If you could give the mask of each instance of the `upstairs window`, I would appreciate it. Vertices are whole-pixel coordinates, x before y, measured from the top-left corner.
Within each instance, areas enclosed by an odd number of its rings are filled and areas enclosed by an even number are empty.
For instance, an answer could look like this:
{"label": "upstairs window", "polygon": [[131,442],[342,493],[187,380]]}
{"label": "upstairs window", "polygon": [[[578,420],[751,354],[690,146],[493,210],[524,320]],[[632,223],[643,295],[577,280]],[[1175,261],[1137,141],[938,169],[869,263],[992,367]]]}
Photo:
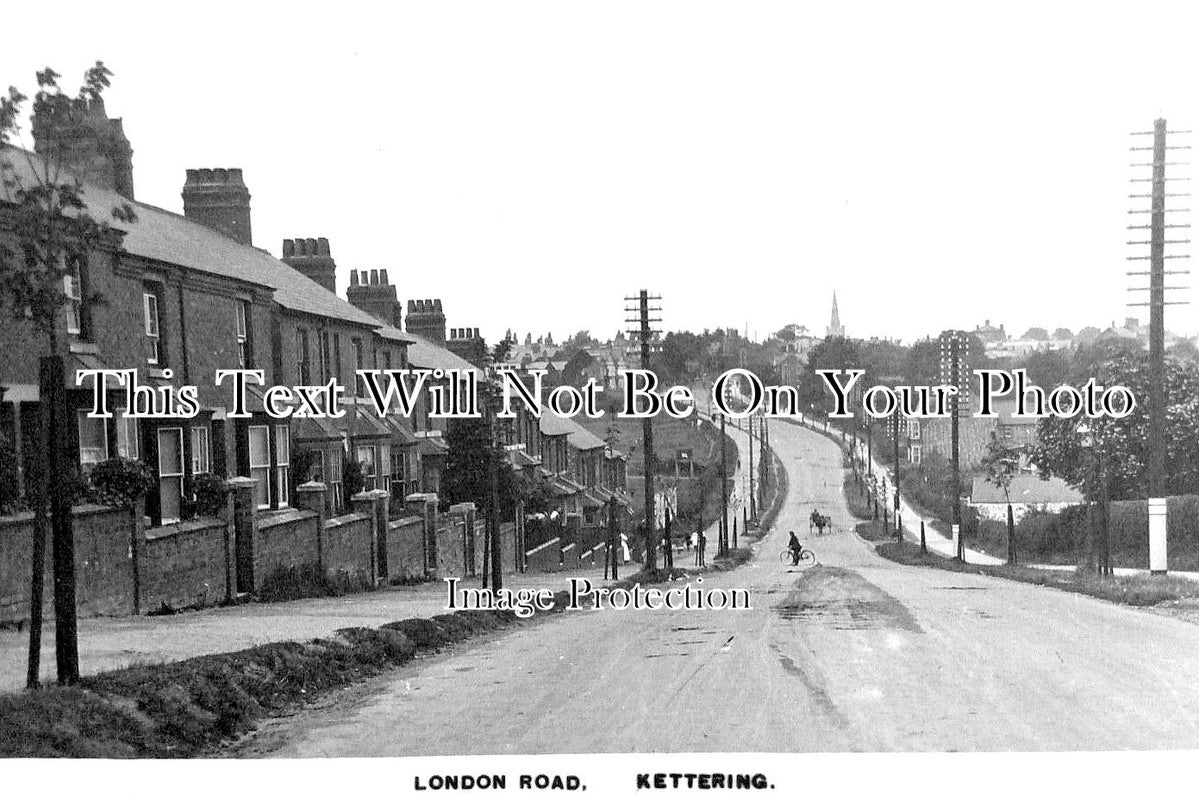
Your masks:
{"label": "upstairs window", "polygon": [[297,367],[296,374],[299,385],[310,385],[310,347],[308,331],[306,328],[296,328],[296,349]]}
{"label": "upstairs window", "polygon": [[162,341],[161,288],[159,284],[148,282],[143,285],[143,296],[144,330],[147,341],[147,359],[148,363],[162,367],[166,367],[166,353]]}
{"label": "upstairs window", "polygon": [[252,348],[250,334],[250,328],[251,310],[249,301],[238,301],[236,307],[236,337],[239,365],[243,369],[250,369],[253,365]]}
{"label": "upstairs window", "polygon": [[65,309],[67,333],[74,335],[82,334],[83,324],[82,319],[83,313],[81,277],[78,260],[72,260],[70,267],[63,276],[63,293],[65,297]]}

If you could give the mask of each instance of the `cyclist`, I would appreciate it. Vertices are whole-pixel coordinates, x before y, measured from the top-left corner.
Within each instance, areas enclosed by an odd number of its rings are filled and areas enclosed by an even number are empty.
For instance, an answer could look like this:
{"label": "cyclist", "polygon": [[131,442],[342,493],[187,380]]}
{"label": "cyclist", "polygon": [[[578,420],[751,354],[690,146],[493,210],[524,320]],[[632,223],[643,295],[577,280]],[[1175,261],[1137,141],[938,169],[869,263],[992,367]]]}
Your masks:
{"label": "cyclist", "polygon": [[790,531],[790,536],[788,544],[788,548],[791,554],[793,567],[794,566],[798,565],[801,553],[803,548],[794,531]]}

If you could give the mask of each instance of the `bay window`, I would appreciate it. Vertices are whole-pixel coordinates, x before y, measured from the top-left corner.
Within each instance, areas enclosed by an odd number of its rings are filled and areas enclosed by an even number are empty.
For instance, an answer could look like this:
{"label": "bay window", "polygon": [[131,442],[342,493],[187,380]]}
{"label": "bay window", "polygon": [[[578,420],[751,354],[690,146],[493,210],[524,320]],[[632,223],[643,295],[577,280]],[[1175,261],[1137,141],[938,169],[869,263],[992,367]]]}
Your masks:
{"label": "bay window", "polygon": [[159,428],[157,433],[160,512],[163,524],[170,522],[177,522],[181,516],[181,501],[183,490],[184,467],[183,428]]}

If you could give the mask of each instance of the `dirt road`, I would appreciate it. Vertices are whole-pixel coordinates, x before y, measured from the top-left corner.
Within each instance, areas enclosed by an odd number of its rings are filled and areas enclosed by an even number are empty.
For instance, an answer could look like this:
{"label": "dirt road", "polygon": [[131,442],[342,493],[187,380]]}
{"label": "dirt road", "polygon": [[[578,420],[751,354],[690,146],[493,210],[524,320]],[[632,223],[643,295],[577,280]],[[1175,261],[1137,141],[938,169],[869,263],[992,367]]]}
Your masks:
{"label": "dirt road", "polygon": [[[708,576],[705,586],[749,588],[754,606],[751,611],[580,611],[396,673],[351,704],[300,715],[275,727],[275,756],[346,756],[661,751],[1047,750],[1199,747],[1199,626],[1047,588],[983,577],[901,566],[877,557],[852,532],[840,492],[842,463],[835,444],[798,426],[778,425],[772,441],[788,471],[791,490],[786,510],[754,561],[734,572]],[[791,571],[777,560],[790,527],[818,552],[822,565],[805,572]],[[841,524],[833,536],[808,540],[806,520],[814,504]]]}

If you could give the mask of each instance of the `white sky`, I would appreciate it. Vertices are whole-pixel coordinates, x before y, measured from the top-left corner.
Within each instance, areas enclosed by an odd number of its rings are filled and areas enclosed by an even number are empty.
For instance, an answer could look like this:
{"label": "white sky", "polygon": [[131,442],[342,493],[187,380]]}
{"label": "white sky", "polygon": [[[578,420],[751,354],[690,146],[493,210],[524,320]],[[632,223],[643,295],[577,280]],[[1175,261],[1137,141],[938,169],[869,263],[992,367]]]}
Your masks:
{"label": "white sky", "polygon": [[[7,10],[0,79],[33,93],[35,69],[52,64],[73,86],[86,65],[100,57],[117,73],[106,103],[132,139],[137,199],[177,210],[186,167],[243,167],[253,200],[255,243],[278,255],[283,237],[329,237],[343,294],[350,268],[387,268],[402,297],[442,297],[451,326],[478,326],[492,339],[509,327],[563,336],[584,327],[605,337],[623,326],[623,296],[644,286],[662,295],[666,328],[746,327],[759,336],[795,321],[823,333],[834,288],[849,334],[914,337],[993,320],[1019,335],[1029,326],[1104,326],[1127,315],[1127,248],[1130,200],[1130,131],[1150,129],[1160,115],[1176,130],[1199,129],[1199,16],[1185,4],[944,4],[555,2],[260,4],[84,4]],[[1166,327],[1191,334],[1199,327],[1195,307],[1169,307]]]}

